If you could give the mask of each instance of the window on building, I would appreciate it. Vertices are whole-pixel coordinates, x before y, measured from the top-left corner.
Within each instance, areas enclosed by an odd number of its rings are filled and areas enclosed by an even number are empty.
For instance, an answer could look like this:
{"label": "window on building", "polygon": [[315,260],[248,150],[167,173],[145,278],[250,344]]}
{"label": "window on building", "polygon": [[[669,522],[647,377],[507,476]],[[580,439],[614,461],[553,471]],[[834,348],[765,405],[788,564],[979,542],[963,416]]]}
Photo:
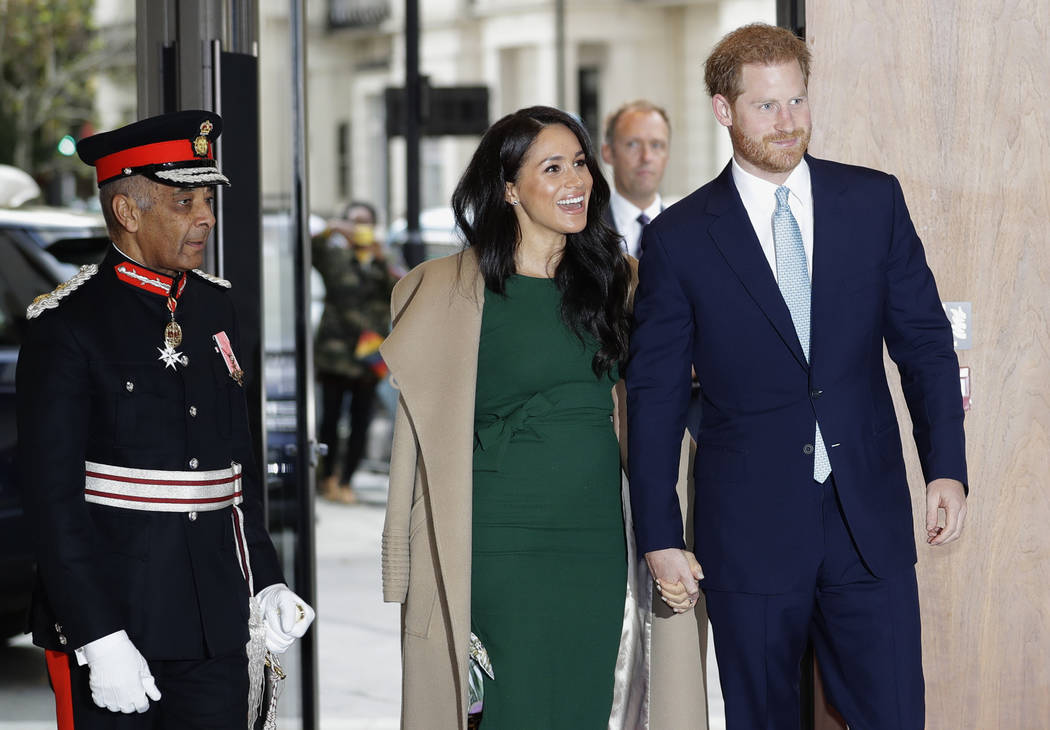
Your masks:
{"label": "window on building", "polygon": [[600,96],[601,68],[597,66],[581,66],[578,70],[578,88],[577,108],[584,125],[589,133],[594,144],[598,145],[601,141],[600,132],[601,127],[600,106]]}

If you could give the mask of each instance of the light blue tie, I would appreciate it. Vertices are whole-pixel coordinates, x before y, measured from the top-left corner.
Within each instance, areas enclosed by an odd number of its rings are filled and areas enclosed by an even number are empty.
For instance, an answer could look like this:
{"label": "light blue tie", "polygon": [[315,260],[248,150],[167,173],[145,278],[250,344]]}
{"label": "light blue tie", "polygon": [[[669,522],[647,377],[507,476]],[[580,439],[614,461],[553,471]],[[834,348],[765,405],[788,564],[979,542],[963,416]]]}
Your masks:
{"label": "light blue tie", "polygon": [[[788,204],[789,188],[781,185],[776,191],[776,206],[773,216],[773,227],[778,285],[789,311],[803,351],[808,363],[810,354],[810,304],[811,290],[805,252],[800,230]],[[823,483],[831,472],[830,460],[817,423],[814,441],[814,464],[813,475],[816,482]]]}

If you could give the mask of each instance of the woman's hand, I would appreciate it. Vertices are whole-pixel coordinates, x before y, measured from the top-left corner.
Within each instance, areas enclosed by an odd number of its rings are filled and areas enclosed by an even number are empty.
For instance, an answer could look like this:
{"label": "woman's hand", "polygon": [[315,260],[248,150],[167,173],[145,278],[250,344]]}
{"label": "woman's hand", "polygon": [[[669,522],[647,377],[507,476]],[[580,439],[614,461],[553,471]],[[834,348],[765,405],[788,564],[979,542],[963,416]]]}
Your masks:
{"label": "woman's hand", "polygon": [[[673,582],[654,577],[656,587],[662,601],[666,604],[676,613],[683,613],[693,608],[699,597],[699,590],[690,591],[682,580]],[[695,580],[703,579],[703,570],[691,551],[681,550],[681,555],[685,560],[690,576]],[[647,555],[647,560],[651,556]]]}

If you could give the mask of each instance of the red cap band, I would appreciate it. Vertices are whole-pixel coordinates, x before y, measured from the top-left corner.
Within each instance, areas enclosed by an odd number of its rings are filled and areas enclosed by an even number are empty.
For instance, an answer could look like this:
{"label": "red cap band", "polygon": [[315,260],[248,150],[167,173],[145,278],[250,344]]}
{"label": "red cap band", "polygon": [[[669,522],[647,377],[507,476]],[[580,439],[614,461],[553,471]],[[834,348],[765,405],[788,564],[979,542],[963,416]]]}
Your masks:
{"label": "red cap band", "polygon": [[144,166],[176,162],[184,162],[214,159],[212,144],[208,142],[208,152],[205,158],[194,154],[193,144],[189,140],[181,139],[142,145],[104,156],[95,162],[98,184],[123,174],[125,168],[133,169]]}

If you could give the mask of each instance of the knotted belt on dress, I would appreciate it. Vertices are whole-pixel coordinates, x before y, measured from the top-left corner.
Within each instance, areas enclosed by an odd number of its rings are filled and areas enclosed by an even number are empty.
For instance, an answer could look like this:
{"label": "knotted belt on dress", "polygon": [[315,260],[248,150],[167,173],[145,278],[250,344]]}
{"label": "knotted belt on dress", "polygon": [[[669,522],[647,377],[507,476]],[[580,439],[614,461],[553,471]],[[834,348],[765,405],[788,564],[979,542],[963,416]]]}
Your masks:
{"label": "knotted belt on dress", "polygon": [[518,407],[503,415],[492,413],[478,414],[475,419],[475,454],[474,469],[480,471],[499,471],[508,447],[512,441],[542,441],[543,436],[537,427],[556,424],[570,424],[576,426],[600,426],[612,424],[611,383],[608,390],[586,386],[580,383],[566,383],[535,394]]}

